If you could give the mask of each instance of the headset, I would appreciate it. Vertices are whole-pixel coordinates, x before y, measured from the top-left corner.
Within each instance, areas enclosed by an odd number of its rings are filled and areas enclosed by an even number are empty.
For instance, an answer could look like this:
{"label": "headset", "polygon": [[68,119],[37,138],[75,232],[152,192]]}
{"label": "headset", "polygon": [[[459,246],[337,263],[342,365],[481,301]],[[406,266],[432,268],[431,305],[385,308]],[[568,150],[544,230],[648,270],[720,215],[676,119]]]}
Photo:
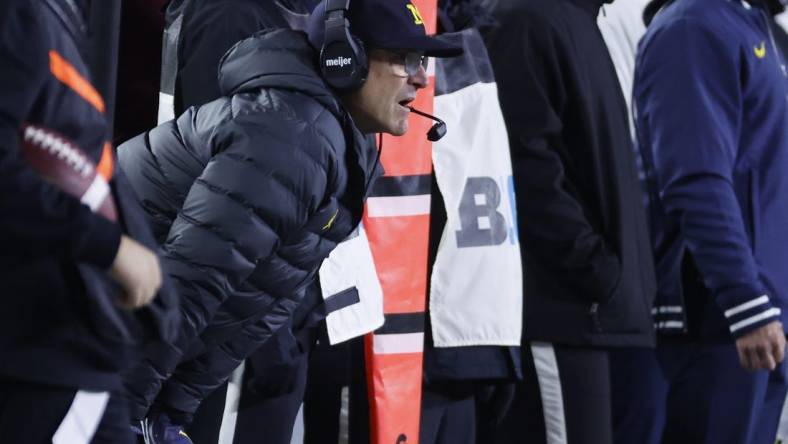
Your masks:
{"label": "headset", "polygon": [[350,0],[326,0],[324,41],[320,53],[320,68],[324,79],[328,85],[337,90],[344,91],[350,91],[360,88],[366,80],[368,73],[368,63],[363,43],[352,36],[349,29],[348,12]]}
{"label": "headset", "polygon": [[[368,62],[363,43],[351,35],[349,28],[348,13],[350,0],[326,0],[324,41],[320,53],[320,68],[324,81],[331,87],[340,91],[352,91],[360,88],[366,80],[368,73]],[[429,129],[427,137],[429,141],[436,141],[442,138],[446,133],[446,123],[436,117],[409,107],[410,111],[438,122]]]}

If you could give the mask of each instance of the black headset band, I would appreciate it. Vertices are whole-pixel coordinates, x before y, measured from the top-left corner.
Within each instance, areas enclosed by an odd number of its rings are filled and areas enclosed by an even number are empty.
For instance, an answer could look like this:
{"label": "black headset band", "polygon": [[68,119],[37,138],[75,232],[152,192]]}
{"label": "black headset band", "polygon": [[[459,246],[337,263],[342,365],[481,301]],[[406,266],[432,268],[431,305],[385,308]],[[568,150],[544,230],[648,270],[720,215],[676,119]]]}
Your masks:
{"label": "black headset band", "polygon": [[334,16],[327,16],[325,24],[324,47],[329,46],[331,43],[340,42],[347,40],[348,22],[343,13],[336,11],[330,13]]}
{"label": "black headset band", "polygon": [[332,43],[346,41],[349,36],[349,23],[347,18],[350,0],[327,0],[325,8],[324,39],[323,47],[329,46]]}

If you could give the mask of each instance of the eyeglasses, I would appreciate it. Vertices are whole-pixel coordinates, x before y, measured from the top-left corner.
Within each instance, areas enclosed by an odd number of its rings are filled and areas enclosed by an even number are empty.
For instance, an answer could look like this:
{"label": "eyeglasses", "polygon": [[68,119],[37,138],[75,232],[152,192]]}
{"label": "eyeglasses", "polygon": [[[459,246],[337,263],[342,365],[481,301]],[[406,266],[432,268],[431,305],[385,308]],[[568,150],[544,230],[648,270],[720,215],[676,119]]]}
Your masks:
{"label": "eyeglasses", "polygon": [[391,68],[392,74],[399,77],[409,77],[417,75],[419,71],[421,67],[426,71],[428,67],[429,57],[426,56],[419,52],[402,52],[387,50],[381,50],[381,52],[385,53]]}
{"label": "eyeglasses", "polygon": [[400,72],[399,75],[404,76],[414,76],[418,74],[421,67],[426,71],[428,67],[429,58],[421,53],[417,52],[410,52],[406,53],[400,53],[395,56],[398,57],[391,62],[398,61],[395,66],[404,68],[404,72]]}

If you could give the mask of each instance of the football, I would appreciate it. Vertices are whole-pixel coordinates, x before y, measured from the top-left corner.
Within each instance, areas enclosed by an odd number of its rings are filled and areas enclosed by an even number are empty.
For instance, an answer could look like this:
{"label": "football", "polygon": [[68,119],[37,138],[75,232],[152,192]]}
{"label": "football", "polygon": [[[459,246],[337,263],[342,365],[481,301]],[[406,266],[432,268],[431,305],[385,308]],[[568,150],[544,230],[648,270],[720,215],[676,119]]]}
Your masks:
{"label": "football", "polygon": [[23,157],[28,163],[43,179],[57,187],[64,192],[80,199],[83,204],[90,207],[92,211],[101,215],[112,221],[117,221],[117,212],[107,177],[101,175],[95,164],[87,154],[75,144],[63,136],[49,129],[34,125],[27,124],[22,126],[21,139],[21,150]]}

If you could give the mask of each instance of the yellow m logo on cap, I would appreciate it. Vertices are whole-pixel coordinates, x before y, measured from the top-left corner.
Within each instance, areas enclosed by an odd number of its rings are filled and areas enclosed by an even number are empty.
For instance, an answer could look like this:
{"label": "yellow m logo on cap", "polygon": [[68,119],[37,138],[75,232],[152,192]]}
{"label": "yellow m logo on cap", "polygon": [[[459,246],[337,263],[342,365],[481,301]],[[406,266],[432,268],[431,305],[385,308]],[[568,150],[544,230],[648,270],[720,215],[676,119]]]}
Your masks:
{"label": "yellow m logo on cap", "polygon": [[420,25],[424,23],[423,19],[419,11],[416,7],[415,5],[409,3],[406,6],[411,13],[413,17],[414,21],[415,24]]}

